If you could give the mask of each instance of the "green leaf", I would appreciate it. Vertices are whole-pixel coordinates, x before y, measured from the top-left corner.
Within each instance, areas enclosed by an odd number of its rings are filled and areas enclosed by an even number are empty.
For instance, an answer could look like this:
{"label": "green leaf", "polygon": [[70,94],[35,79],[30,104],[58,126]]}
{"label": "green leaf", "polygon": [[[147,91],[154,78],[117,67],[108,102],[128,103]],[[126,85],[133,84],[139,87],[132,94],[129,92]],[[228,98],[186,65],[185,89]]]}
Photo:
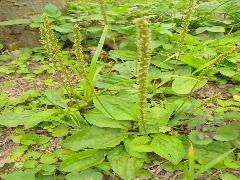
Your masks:
{"label": "green leaf", "polygon": [[88,149],[88,150],[83,151],[71,156],[68,158],[63,160],[63,161],[61,164],[60,169],[64,172],[76,172],[84,170],[97,165],[101,163],[105,158],[105,156],[106,152],[101,150],[92,149]]}
{"label": "green leaf", "polygon": [[[161,46],[162,45],[167,45],[163,43],[162,42],[157,40],[153,40],[151,43],[151,45],[153,50]],[[170,31],[166,31],[166,32],[170,32],[171,33]]]}
{"label": "green leaf", "polygon": [[161,34],[168,34],[166,35],[172,36],[172,32],[170,30],[177,25],[174,23],[161,23],[161,25],[155,29],[153,30]]}
{"label": "green leaf", "polygon": [[25,160],[23,167],[24,165],[24,168],[32,169],[36,167],[37,163],[37,161],[35,160],[27,160],[26,162]]}
{"label": "green leaf", "polygon": [[109,152],[108,157],[108,159],[113,170],[115,172],[123,179],[126,180],[131,180],[135,178],[140,170],[143,164],[143,160],[138,158],[132,157],[127,153],[124,150],[123,146],[120,146],[113,149],[113,150]]}
{"label": "green leaf", "polygon": [[215,135],[214,138],[215,139],[219,141],[229,141],[237,139],[239,136],[239,131],[236,130],[236,129],[228,127],[219,127],[217,130]]}
{"label": "green leaf", "polygon": [[184,158],[185,154],[185,150],[181,141],[176,137],[163,134],[158,134],[160,135],[153,135],[153,139],[151,144],[152,148],[153,151],[160,156],[168,160],[174,164],[175,165],[176,165]]}
{"label": "green leaf", "polygon": [[138,106],[136,102],[135,102],[131,99],[114,96],[104,95],[100,95],[102,96],[94,97],[93,101],[96,108],[100,110],[106,116],[113,119],[120,120],[137,120],[138,114]]}
{"label": "green leaf", "polygon": [[8,61],[10,58],[10,56],[8,55],[0,55],[0,64],[2,60],[2,62],[4,62]]}
{"label": "green leaf", "polygon": [[7,180],[24,180],[22,179],[27,180],[35,180],[35,176],[33,172],[21,171],[18,171],[14,172],[4,176],[4,179]]}
{"label": "green leaf", "polygon": [[90,64],[88,77],[91,83],[93,83],[93,82],[95,78],[96,68],[97,62],[100,56],[105,40],[107,36],[109,26],[108,28],[108,25],[105,25],[104,28],[103,32],[101,36],[100,40],[95,53],[92,59],[91,58],[91,62]]}
{"label": "green leaf", "polygon": [[96,109],[94,109],[89,111],[85,114],[84,115],[86,119],[89,123],[99,127],[119,128],[122,129],[130,129],[131,127],[131,122],[129,121],[118,121],[105,116],[104,115],[102,112]]}
{"label": "green leaf", "polygon": [[207,145],[211,143],[212,141],[213,140],[209,137],[206,137],[200,133],[196,131],[192,131],[189,135],[189,139],[190,139],[192,143],[200,145]]}
{"label": "green leaf", "polygon": [[25,156],[25,157],[34,159],[38,159],[42,154],[40,152],[34,151],[29,151]]}
{"label": "green leaf", "polygon": [[228,151],[221,155],[216,158],[205,165],[198,170],[195,175],[197,177],[201,175],[203,173],[211,168],[218,163],[222,161],[229,155],[233,152],[233,150],[229,150],[231,151]]}
{"label": "green leaf", "polygon": [[61,90],[54,90],[50,89],[52,90],[47,90],[44,94],[49,102],[53,104],[54,105],[64,108],[67,108],[68,107],[67,102],[68,104],[68,100],[65,98],[63,90],[59,89]]}
{"label": "green leaf", "polygon": [[122,60],[128,60],[126,61],[136,60],[137,58],[138,57],[136,52],[135,51],[125,50],[113,50],[109,52],[109,58],[111,58],[115,60],[121,59]]}
{"label": "green leaf", "polygon": [[68,33],[72,32],[73,26],[73,24],[69,23],[63,23],[65,24],[55,25],[54,24],[53,29],[58,32],[63,33]]}
{"label": "green leaf", "polygon": [[47,154],[43,154],[40,159],[40,162],[44,164],[52,164],[56,162],[57,162],[57,158],[55,154],[53,153],[49,153]]}
{"label": "green leaf", "polygon": [[93,126],[92,126],[80,130],[72,135],[72,136],[65,139],[63,143],[64,147],[65,147],[74,151],[83,150],[81,149],[90,148],[94,148],[103,149],[116,146],[127,136],[119,129],[101,128]]}
{"label": "green leaf", "polygon": [[16,70],[13,69],[15,68],[8,66],[0,66],[0,73],[9,74],[10,74],[16,71]]}
{"label": "green leaf", "polygon": [[46,175],[53,175],[56,170],[56,166],[55,165],[47,164],[41,164],[37,167],[41,170],[41,174]]}
{"label": "green leaf", "polygon": [[0,22],[0,26],[6,26],[15,25],[26,24],[30,24],[31,20],[29,19],[13,19],[11,20]]}
{"label": "green leaf", "polygon": [[237,71],[232,68],[234,67],[218,67],[219,72],[223,75],[231,78],[232,77],[238,73]]}
{"label": "green leaf", "polygon": [[20,96],[16,99],[15,103],[16,105],[19,104],[29,101],[31,101],[35,98],[40,97],[41,95],[40,91],[36,90],[29,90],[25,92]]}
{"label": "green leaf", "polygon": [[29,145],[36,144],[36,140],[37,136],[35,133],[31,133],[27,134],[24,134],[20,139],[20,143],[24,145]]}
{"label": "green leaf", "polygon": [[60,160],[64,160],[69,158],[77,154],[77,152],[66,149],[58,149],[60,150],[56,150],[55,153]]}
{"label": "green leaf", "polygon": [[190,54],[185,54],[180,56],[180,60],[190,66],[196,68],[198,68],[207,62],[205,59],[197,58],[199,57],[194,57],[193,54],[189,53]]}
{"label": "green leaf", "polygon": [[48,3],[44,8],[44,12],[49,16],[55,18],[61,16],[61,12],[58,8],[58,7],[50,3]]}
{"label": "green leaf", "polygon": [[149,109],[148,110],[146,114],[146,128],[148,133],[157,133],[161,132],[162,129],[166,127],[168,123],[170,118],[173,111],[171,108],[167,108],[165,109],[160,107],[156,107],[156,106]]}
{"label": "green leaf", "polygon": [[1,51],[4,47],[4,45],[0,43],[0,49]]}
{"label": "green leaf", "polygon": [[232,174],[226,173],[222,175],[222,180],[238,180],[240,179],[236,176]]}
{"label": "green leaf", "polygon": [[172,84],[172,89],[175,93],[180,94],[188,94],[197,90],[198,89],[199,89],[204,86],[207,82],[207,80],[199,80],[191,77],[179,76],[181,77],[176,77]]}
{"label": "green leaf", "polygon": [[196,34],[198,34],[202,33],[206,31],[213,32],[225,32],[225,28],[221,26],[213,26],[211,27],[200,27],[196,29]]}
{"label": "green leaf", "polygon": [[54,129],[53,128],[52,135],[52,136],[57,137],[62,137],[67,135],[68,133],[68,128],[64,127],[58,127]]}
{"label": "green leaf", "polygon": [[26,129],[29,128],[31,128],[44,121],[48,121],[53,116],[59,113],[60,111],[58,110],[50,109],[45,111],[39,112],[32,111],[30,110],[26,110],[21,112],[17,112],[5,113],[0,116],[0,125],[6,126],[9,127],[16,127],[20,125],[24,125]]}
{"label": "green leaf", "polygon": [[227,168],[236,169],[240,168],[240,161],[236,161],[231,157],[229,158],[225,158],[224,160],[224,164]]}
{"label": "green leaf", "polygon": [[[9,102],[8,95],[7,96],[6,94],[2,93],[3,90],[5,90],[5,86],[4,88],[5,84],[4,86],[3,84],[2,89],[0,89],[0,93],[1,93],[0,98],[0,103],[1,101],[0,105],[0,109],[1,109],[5,106],[7,106],[5,105]],[[8,84],[7,87],[9,86]]]}
{"label": "green leaf", "polygon": [[97,82],[96,80],[95,86],[99,88],[105,88],[110,90],[114,90],[129,89],[129,88],[134,86],[134,81],[125,76],[119,75],[108,74],[104,75],[99,75],[97,78]]}
{"label": "green leaf", "polygon": [[22,156],[28,148],[27,146],[20,146],[15,149],[17,150],[14,150],[14,151],[10,156],[9,158],[11,162],[12,160],[13,162],[18,158]]}
{"label": "green leaf", "polygon": [[200,164],[205,165],[210,161],[211,161],[220,156],[231,149],[231,148],[230,144],[223,142],[217,141],[213,141],[213,142],[209,144],[204,146],[202,144],[201,146],[195,145],[194,148],[195,156],[195,160],[199,162]]}
{"label": "green leaf", "polygon": [[129,137],[124,140],[124,145],[126,149],[126,150],[130,155],[135,157],[138,158],[146,158],[146,152],[152,152],[152,150],[150,144],[150,139],[148,137],[142,136],[138,136],[136,137]]}
{"label": "green leaf", "polygon": [[196,36],[194,36],[190,34],[186,34],[185,41],[186,44],[189,45],[196,45],[201,44],[200,39]]}
{"label": "green leaf", "polygon": [[113,66],[113,70],[114,70],[118,71],[120,75],[128,77],[130,77],[130,78],[134,76],[135,72],[136,64],[134,61],[127,61],[122,63],[116,64]]}
{"label": "green leaf", "polygon": [[93,169],[88,169],[86,170],[85,170],[79,173],[70,173],[65,176],[66,180],[101,180],[103,179],[103,175],[99,172]]}
{"label": "green leaf", "polygon": [[41,145],[45,144],[51,140],[51,137],[43,136],[38,136],[36,139],[36,143],[37,145]]}

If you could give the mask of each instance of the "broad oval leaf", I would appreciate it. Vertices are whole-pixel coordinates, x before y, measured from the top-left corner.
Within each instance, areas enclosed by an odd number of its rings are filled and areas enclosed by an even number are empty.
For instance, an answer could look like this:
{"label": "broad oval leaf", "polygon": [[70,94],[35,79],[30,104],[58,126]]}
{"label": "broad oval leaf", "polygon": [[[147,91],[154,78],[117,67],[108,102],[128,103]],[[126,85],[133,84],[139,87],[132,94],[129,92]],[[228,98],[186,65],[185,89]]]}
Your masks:
{"label": "broad oval leaf", "polygon": [[214,139],[218,140],[219,141],[229,141],[234,140],[238,138],[240,134],[239,131],[233,128],[229,127],[219,127],[216,132],[216,136],[215,134]]}
{"label": "broad oval leaf", "polygon": [[63,33],[68,33],[72,32],[73,26],[71,23],[63,23],[65,24],[55,25],[54,24],[53,29],[58,32]]}
{"label": "broad oval leaf", "polygon": [[50,109],[45,111],[40,112],[30,111],[32,110],[27,110],[20,112],[15,112],[3,114],[0,117],[0,125],[6,126],[9,127],[16,127],[20,125],[24,125],[26,129],[27,128],[31,128],[35,126],[41,122],[46,121],[47,121],[57,114],[61,112],[60,110]]}
{"label": "broad oval leaf", "polygon": [[135,137],[130,137],[125,139],[124,141],[124,145],[127,152],[131,155],[137,158],[146,158],[146,152],[151,152],[152,150],[150,144],[150,139],[148,137],[144,136],[139,136]]}
{"label": "broad oval leaf", "polygon": [[236,176],[232,174],[226,173],[224,175],[223,173],[222,180],[239,180],[239,177]]}
{"label": "broad oval leaf", "polygon": [[170,118],[173,111],[171,108],[166,108],[166,109],[159,107],[153,107],[149,109],[148,110],[146,114],[146,128],[148,133],[158,133],[162,130],[165,129],[168,123]]}
{"label": "broad oval leaf", "polygon": [[68,104],[68,100],[64,97],[64,93],[61,89],[59,90],[47,90],[44,94],[46,98],[46,100],[49,102],[46,102],[46,103],[58,106],[63,108],[67,108],[68,107],[67,102]]}
{"label": "broad oval leaf", "polygon": [[181,140],[180,140],[176,137],[163,134],[159,134],[157,135],[153,135],[153,139],[151,145],[154,152],[160,156],[168,160],[174,164],[175,165],[176,165],[184,158],[185,154],[185,150]]}
{"label": "broad oval leaf", "polygon": [[86,128],[80,130],[80,131],[75,133],[71,136],[65,139],[63,143],[64,147],[65,147],[74,151],[83,150],[81,149],[90,148],[94,148],[103,149],[116,146],[127,136],[124,132],[119,129],[104,128],[100,128],[95,126],[91,126]]}
{"label": "broad oval leaf", "polygon": [[83,151],[66,159],[64,159],[60,166],[60,169],[64,172],[76,172],[88,169],[89,168],[97,165],[101,163],[105,158],[105,156],[106,152],[102,150],[90,149]]}
{"label": "broad oval leaf", "polygon": [[136,60],[137,58],[137,53],[135,51],[125,50],[113,50],[109,52],[109,57],[115,60],[119,59],[124,60]]}
{"label": "broad oval leaf", "polygon": [[52,164],[56,162],[57,160],[57,158],[55,154],[53,153],[46,153],[48,154],[43,154],[40,159],[40,162],[44,164]]}
{"label": "broad oval leaf", "polygon": [[50,3],[49,3],[44,7],[44,11],[48,16],[56,18],[57,17],[61,16],[61,12],[58,8],[58,7]]}
{"label": "broad oval leaf", "polygon": [[11,19],[13,20],[9,20],[1,22],[0,21],[0,26],[6,26],[15,25],[30,24],[31,20],[29,19]]}
{"label": "broad oval leaf", "polygon": [[195,91],[195,90],[199,89],[204,86],[207,82],[207,80],[200,80],[190,77],[186,77],[182,76],[180,77],[176,77],[172,84],[172,89],[175,93],[180,94],[188,94]]}
{"label": "broad oval leaf", "polygon": [[108,159],[114,172],[116,172],[119,176],[125,180],[130,180],[134,179],[137,175],[137,173],[141,168],[143,164],[143,160],[138,158],[132,157],[126,152],[122,146],[121,146],[114,148],[108,155]]}
{"label": "broad oval leaf", "polygon": [[213,141],[212,138],[208,137],[204,137],[203,135],[196,131],[192,131],[189,135],[189,139],[190,139],[192,143],[200,145],[207,145],[211,143]]}
{"label": "broad oval leaf", "polygon": [[79,179],[85,180],[89,179],[90,180],[101,180],[103,179],[103,175],[99,172],[93,169],[89,169],[85,170],[79,173],[75,172],[76,173],[70,173],[65,176],[66,180],[81,180]]}
{"label": "broad oval leaf", "polygon": [[138,106],[136,102],[135,102],[131,99],[125,97],[125,98],[120,97],[116,96],[102,95],[103,96],[94,97],[94,99],[93,99],[95,107],[101,111],[104,115],[113,119],[120,120],[137,120],[138,116]]}
{"label": "broad oval leaf", "polygon": [[195,68],[199,68],[200,67],[207,62],[206,60],[198,57],[196,57],[191,53],[187,53],[189,54],[185,54],[180,56],[180,60],[190,66]]}
{"label": "broad oval leaf", "polygon": [[89,123],[99,127],[119,128],[122,129],[130,129],[131,127],[131,122],[129,121],[118,121],[114,119],[104,116],[104,114],[100,111],[96,109],[94,109],[89,111],[85,114],[84,115],[86,119]]}
{"label": "broad oval leaf", "polygon": [[221,26],[214,26],[210,27],[200,27],[196,29],[196,34],[200,34],[206,31],[213,32],[225,32],[225,28]]}
{"label": "broad oval leaf", "polygon": [[5,178],[3,179],[10,180],[15,180],[19,179],[20,180],[20,179],[29,180],[35,180],[35,177],[34,172],[22,171],[15,171],[15,172],[2,176]]}

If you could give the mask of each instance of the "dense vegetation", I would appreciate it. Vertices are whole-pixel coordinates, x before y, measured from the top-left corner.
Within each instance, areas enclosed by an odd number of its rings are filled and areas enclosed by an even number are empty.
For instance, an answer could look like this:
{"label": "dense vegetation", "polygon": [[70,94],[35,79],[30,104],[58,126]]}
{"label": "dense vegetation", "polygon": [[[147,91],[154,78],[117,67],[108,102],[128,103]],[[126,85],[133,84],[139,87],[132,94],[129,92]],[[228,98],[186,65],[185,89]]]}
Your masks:
{"label": "dense vegetation", "polygon": [[26,180],[59,179],[76,180],[127,179],[207,179],[236,180],[240,177],[240,48],[238,42],[240,38],[240,0],[164,0],[118,0],[94,1],[68,1],[68,11],[64,15],[55,5],[46,4],[43,16],[35,16],[30,19],[17,19],[0,22],[0,26],[22,24],[27,24],[34,29],[39,29],[43,47],[25,48],[13,51],[6,48],[0,43],[0,102],[0,177],[7,180],[22,179]]}

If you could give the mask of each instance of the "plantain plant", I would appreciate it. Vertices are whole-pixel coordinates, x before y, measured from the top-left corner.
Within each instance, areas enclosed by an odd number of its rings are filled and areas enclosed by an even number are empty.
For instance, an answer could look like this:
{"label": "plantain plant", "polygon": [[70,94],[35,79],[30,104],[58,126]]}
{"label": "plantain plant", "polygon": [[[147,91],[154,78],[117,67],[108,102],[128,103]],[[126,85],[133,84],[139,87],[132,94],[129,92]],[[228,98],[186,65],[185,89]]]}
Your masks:
{"label": "plantain plant", "polygon": [[[210,108],[204,109],[209,103],[216,102],[220,94],[215,95],[201,102],[197,100],[188,103],[186,108],[181,108],[195,89],[198,80],[205,76],[209,69],[221,62],[227,57],[240,50],[239,45],[218,56],[211,61],[199,66],[191,75],[190,71],[184,72],[185,76],[180,73],[172,74],[172,69],[168,70],[161,66],[161,70],[154,67],[150,70],[163,73],[156,78],[163,79],[165,69],[170,78],[166,78],[169,83],[180,79],[183,85],[189,80],[193,86],[191,92],[179,94],[188,96],[182,103],[182,96],[172,95],[167,94],[166,99],[158,101],[158,95],[155,100],[155,94],[165,94],[159,91],[153,94],[154,98],[148,99],[149,73],[152,54],[165,54],[164,51],[152,53],[152,38],[148,20],[144,18],[136,18],[137,40],[137,54],[134,50],[134,56],[131,60],[136,59],[136,67],[137,75],[136,84],[132,74],[123,88],[116,85],[126,80],[127,75],[123,78],[118,78],[123,74],[116,68],[112,68],[110,73],[103,74],[97,84],[95,83],[100,71],[97,65],[105,39],[108,33],[108,22],[105,8],[104,0],[98,0],[105,26],[95,54],[88,66],[82,43],[81,29],[79,25],[75,25],[73,29],[74,40],[73,51],[73,60],[66,60],[55,36],[50,23],[51,19],[44,15],[41,30],[42,41],[49,57],[57,73],[62,73],[64,77],[61,83],[70,95],[66,97],[60,88],[59,93],[55,90],[44,93],[44,97],[52,100],[50,109],[46,109],[49,105],[36,91],[10,102],[10,107],[20,102],[24,105],[23,110],[18,105],[10,115],[10,108],[0,116],[0,125],[11,127],[24,126],[28,128],[34,127],[36,123],[42,123],[40,127],[48,130],[51,136],[61,137],[61,148],[55,152],[47,153],[34,158],[29,155],[29,151],[24,154],[28,146],[31,153],[37,147],[44,148],[39,152],[47,152],[41,142],[49,137],[35,135],[18,133],[12,137],[12,140],[21,142],[23,150],[23,161],[29,158],[31,162],[24,163],[24,168],[44,168],[35,173],[54,175],[55,171],[45,172],[48,167],[56,166],[57,174],[63,173],[55,177],[70,179],[77,176],[79,180],[89,174],[89,178],[93,178],[102,179],[103,177],[99,171],[103,171],[105,175],[113,174],[125,180],[140,179],[154,179],[152,175],[145,170],[150,162],[164,170],[176,171],[176,175],[187,180],[199,179],[207,171],[212,168],[219,167],[218,163],[226,159],[223,164],[235,166],[232,155],[232,147],[238,145],[238,128],[229,126],[230,122],[218,116],[232,109],[237,110],[238,102],[228,101],[224,105],[230,104],[228,109],[221,107],[216,110],[218,120],[212,122],[214,127],[222,125],[216,132],[209,127],[205,130],[205,123],[211,122],[212,114],[207,121],[208,116],[202,115]],[[178,45],[179,47],[167,53],[178,52],[171,56],[168,60],[186,53],[181,50],[185,47],[191,16],[197,0],[190,0],[187,13],[184,19],[182,31],[179,36]],[[85,104],[84,110],[69,103],[69,97],[79,97]],[[70,70],[76,75],[79,84],[74,84],[70,78]],[[196,126],[196,131],[187,137],[188,131],[183,131],[186,123],[192,131]],[[137,97],[131,93],[131,87],[137,86],[138,90]],[[171,112],[176,116],[180,110],[184,109],[184,113],[172,120]],[[188,150],[188,155],[186,152],[188,139],[192,141]],[[12,100],[3,96],[0,98],[6,102]],[[125,64],[132,66],[132,73],[134,62],[129,61]],[[232,99],[239,102],[237,93]],[[57,123],[48,125],[47,121],[56,121]],[[106,88],[105,84],[115,86],[114,88]],[[184,167],[184,174],[177,172]],[[231,120],[239,114],[231,114]],[[7,84],[2,87],[2,92],[9,85]],[[217,152],[213,151],[214,147],[219,148]],[[124,65],[117,62],[113,65]],[[125,72],[125,66],[120,69]],[[108,83],[108,78],[114,82]],[[78,99],[72,99],[79,104]],[[76,126],[71,125],[71,119]],[[178,85],[181,87],[181,83],[174,83]],[[35,112],[39,108],[41,112]],[[74,128],[65,127],[65,125],[70,126]],[[55,128],[55,124],[60,127]],[[198,132],[203,130],[203,134]],[[12,162],[17,161],[13,158]],[[53,131],[50,130],[53,125]],[[232,136],[230,131],[234,132]]]}

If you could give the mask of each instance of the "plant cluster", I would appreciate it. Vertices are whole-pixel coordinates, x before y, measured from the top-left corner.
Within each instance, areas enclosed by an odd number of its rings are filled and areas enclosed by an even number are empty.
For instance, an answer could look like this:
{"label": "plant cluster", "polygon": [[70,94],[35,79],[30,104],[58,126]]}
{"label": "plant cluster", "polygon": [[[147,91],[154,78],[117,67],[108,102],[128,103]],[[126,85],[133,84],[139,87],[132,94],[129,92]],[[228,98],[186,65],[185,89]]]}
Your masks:
{"label": "plant cluster", "polygon": [[[230,5],[238,5],[235,0],[230,2],[220,1],[196,1],[152,0],[126,1],[100,0],[96,2],[75,1],[68,3],[70,15],[64,16],[53,4],[47,4],[43,16],[23,21],[34,27],[39,27],[44,48],[24,49],[19,50],[17,56],[9,63],[4,63],[10,59],[10,54],[0,43],[0,63],[4,64],[0,68],[1,78],[13,78],[0,86],[0,111],[0,133],[0,153],[8,144],[1,141],[10,135],[9,143],[14,145],[12,151],[4,160],[3,168],[0,168],[0,177],[8,180],[17,179],[65,179],[69,180],[80,179],[122,179],[131,180],[136,178],[151,179],[161,179],[165,177],[156,173],[154,167],[162,168],[161,174],[168,171],[169,179],[177,178],[186,180],[215,178],[220,180],[238,179],[238,170],[240,166],[239,152],[240,124],[240,68],[239,64],[240,50],[238,43],[240,37],[238,11],[234,8],[230,9]],[[27,91],[16,97],[8,96],[8,90],[20,83],[19,79],[31,82],[40,82],[48,87],[44,90],[34,89]],[[105,43],[107,38],[118,44],[119,49],[110,49]],[[23,20],[12,20],[0,23],[0,25],[22,24]],[[35,70],[30,66],[34,63],[39,65]],[[42,75],[47,75],[48,79],[41,80]],[[6,165],[14,165],[9,169],[5,169]],[[20,75],[15,80],[14,72]],[[185,13],[182,7],[188,7]],[[223,15],[223,19],[219,20],[219,15]]]}

